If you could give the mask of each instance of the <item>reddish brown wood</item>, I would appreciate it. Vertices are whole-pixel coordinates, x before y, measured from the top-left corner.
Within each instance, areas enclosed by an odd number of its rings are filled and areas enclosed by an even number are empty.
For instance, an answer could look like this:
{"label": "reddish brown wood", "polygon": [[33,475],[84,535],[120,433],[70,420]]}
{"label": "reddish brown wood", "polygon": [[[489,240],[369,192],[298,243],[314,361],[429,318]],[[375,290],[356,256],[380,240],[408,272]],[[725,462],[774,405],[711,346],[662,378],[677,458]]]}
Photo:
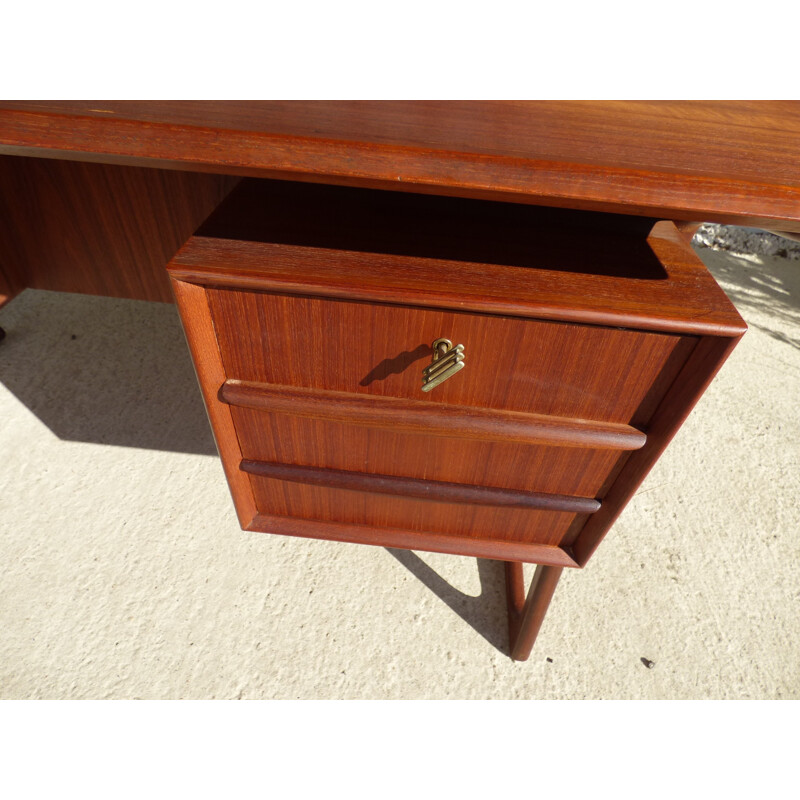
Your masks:
{"label": "reddish brown wood", "polygon": [[[549,210],[535,220],[531,211],[457,202],[426,199],[423,203],[365,192],[244,183],[176,256],[169,268],[177,283],[198,282],[206,296],[221,369],[206,387],[207,403],[230,406],[224,438],[235,438],[227,470],[240,467],[248,474],[252,501],[248,529],[540,563],[524,606],[521,566],[506,566],[512,658],[527,659],[564,565],[584,564],[741,333],[745,325],[674,225]],[[430,342],[442,335],[465,346],[466,368],[426,396],[421,393],[421,369],[431,358]],[[573,247],[561,260],[529,261],[524,237],[550,234],[560,224]],[[596,513],[572,506],[529,507],[536,492],[600,500]],[[309,221],[295,221],[304,197]],[[489,260],[480,263],[466,260],[469,253]],[[603,256],[593,263],[591,242]]]}
{"label": "reddish brown wood", "polygon": [[429,306],[686,333],[736,335],[735,320],[732,328],[728,300],[672,223],[577,212],[349,189],[304,186],[245,180],[175,258],[170,267],[177,278],[215,285],[222,281],[227,287],[268,289],[362,300]]}
{"label": "reddish brown wood", "polygon": [[[283,475],[270,470],[249,476],[259,518],[283,517],[342,526],[351,538],[383,542],[387,531],[406,531],[419,549],[444,537],[466,554],[485,552],[485,543],[519,545],[525,560],[534,560],[532,547],[557,547],[567,555],[583,535],[587,514],[475,506],[440,496],[436,502],[398,493],[401,487],[429,481],[601,499],[614,498],[619,475],[630,473],[630,460],[610,448],[648,446],[636,428],[644,428],[697,344],[696,332],[735,337],[744,324],[674,226],[549,210],[538,221],[529,209],[487,209],[485,204],[448,201],[432,226],[424,222],[434,206],[357,190],[241,185],[169,265],[174,278],[203,282],[226,380],[208,388],[217,403],[232,403],[231,420],[242,459],[283,465]],[[421,367],[430,360],[430,342],[442,335],[465,346],[466,368],[426,396],[421,393]],[[527,266],[522,239],[551,231],[555,224],[577,245],[552,269]],[[345,487],[334,475],[376,475],[392,484],[394,495],[369,492],[368,478]],[[515,316],[493,314],[500,287],[515,294]],[[494,260],[480,264],[450,258],[456,246]],[[303,198],[310,198],[308,223],[293,222]],[[600,313],[616,327],[595,325]],[[591,242],[604,257],[592,262]],[[645,263],[653,257],[660,259],[655,272]],[[319,480],[296,482],[296,472]],[[645,330],[621,329],[635,321]],[[449,302],[463,311],[438,308]],[[647,269],[636,271],[637,257]]]}
{"label": "reddish brown wood", "polygon": [[[209,300],[225,369],[231,380],[360,395],[400,398],[447,406],[467,406],[632,425],[648,417],[654,407],[653,386],[663,393],[666,388],[659,376],[673,371],[687,356],[697,339],[663,334],[430,309],[332,299],[209,289]],[[442,335],[465,346],[466,368],[427,394],[421,391],[423,367],[430,362],[430,344]]]}
{"label": "reddish brown wood", "polygon": [[729,222],[800,231],[800,105],[796,102],[533,102],[511,101],[298,102],[6,101],[0,104],[0,152],[113,162],[356,185],[646,215],[677,219]]}
{"label": "reddish brown wood", "polygon": [[[407,303],[445,309],[479,309],[492,314],[570,321],[672,333],[735,335],[738,330],[727,315],[726,297],[708,275],[697,271],[698,260],[691,258],[692,269],[686,272],[672,268],[668,280],[634,283],[607,276],[583,275],[564,278],[556,271],[540,271],[453,262],[426,264],[393,255],[338,253],[334,263],[326,250],[240,242],[194,237],[172,262],[174,275],[179,279],[230,288],[269,290],[371,302]],[[651,248],[669,264],[669,253],[678,254],[686,242],[673,228],[674,240],[666,238],[672,223],[659,223],[661,236],[650,237]],[[707,305],[703,305],[703,289],[708,289]],[[681,304],[682,291],[688,300]]]}
{"label": "reddish brown wood", "polygon": [[228,406],[217,401],[214,389],[226,379],[214,335],[206,294],[203,288],[178,281],[172,281],[172,287],[211,425],[241,527],[246,530],[257,513],[252,490],[247,476],[238,469],[242,456]]}
{"label": "reddish brown wood", "polygon": [[214,388],[225,379],[204,288],[175,280],[174,288],[201,385],[242,527],[252,530],[286,531],[296,535],[307,535],[392,546],[412,547],[443,552],[456,552],[478,557],[513,558],[560,564],[574,564],[568,548],[557,547],[559,540],[586,519],[584,515],[565,512],[530,511],[515,509],[494,509],[403,499],[385,498],[385,502],[375,502],[375,496],[349,491],[344,499],[334,490],[251,477],[248,485],[246,474],[238,470],[242,453],[228,407],[218,399]]}
{"label": "reddish brown wood", "polygon": [[587,497],[602,497],[609,477],[628,455],[629,451],[536,445],[521,446],[513,442],[485,442],[473,439],[441,437],[430,439],[423,434],[416,434],[384,428],[380,429],[282,414],[271,414],[244,408],[230,407],[244,459],[356,471],[368,470],[377,474],[526,491]]}
{"label": "reddish brown wood", "polygon": [[589,520],[574,543],[575,557],[583,567],[590,557],[683,423],[692,409],[738,342],[740,337],[732,338],[704,337],[687,361],[679,375],[657,409],[648,428],[647,445],[629,458],[610,491],[606,494],[600,511]]}
{"label": "reddish brown wood", "polygon": [[537,567],[524,605],[520,608],[520,599],[524,590],[522,565],[506,563],[507,594],[509,618],[510,652],[513,659],[519,661],[527,660],[537,637],[562,572],[562,566],[541,565]]}
{"label": "reddish brown wood", "polygon": [[504,565],[506,596],[509,632],[509,641],[512,646],[517,637],[520,619],[523,611],[526,597],[523,568],[523,563],[516,561],[506,561]]}
{"label": "reddish brown wood", "polygon": [[529,492],[512,491],[494,488],[400,477],[378,474],[257,461],[243,460],[240,465],[241,470],[250,474],[280,480],[339,489],[353,490],[440,502],[555,511],[563,511],[584,514],[595,513],[600,507],[600,503],[591,498]]}
{"label": "reddish brown wood", "polygon": [[173,302],[165,266],[196,228],[239,179],[235,178],[149,169],[0,156],[0,264],[8,284],[18,291],[25,287],[157,301]]}
{"label": "reddish brown wood", "polygon": [[565,447],[628,450],[640,449],[647,439],[643,433],[627,425],[519,412],[362,394],[228,380],[222,385],[219,396],[223,402],[240,407],[366,426],[436,436],[527,444],[541,444]]}
{"label": "reddish brown wood", "polygon": [[[572,525],[584,524],[587,515],[577,515],[573,512],[536,510],[509,507],[470,505],[456,502],[434,501],[326,486],[305,484],[249,475],[256,506],[260,514],[360,526],[378,531],[390,529],[407,531],[418,535],[413,549],[425,549],[428,535],[443,535],[461,541],[464,555],[478,555],[471,547],[472,542],[485,540],[561,547]],[[529,554],[521,560],[532,560]]]}
{"label": "reddish brown wood", "polygon": [[[254,530],[541,563],[524,605],[521,564],[506,564],[512,657],[527,659],[563,566],[583,566],[745,329],[743,323],[688,246],[692,220],[731,221],[788,231],[800,231],[800,103],[171,103],[0,102],[0,168],[0,302],[27,286],[157,300],[169,300],[161,267],[239,174],[291,179],[310,185],[246,182],[173,260],[174,288],[241,525]],[[468,367],[422,402],[418,374],[438,335],[467,343]],[[536,417],[539,439],[490,442],[425,434],[503,427]],[[593,516],[573,507],[519,508],[541,492],[603,499]],[[267,383],[273,399],[254,408],[230,408],[217,394],[222,386],[261,392]],[[635,428],[647,429],[635,453],[609,450],[636,435]],[[525,204],[633,214],[641,218],[532,208]],[[269,467],[238,468],[242,459],[281,461]],[[361,425],[377,408],[383,416],[377,429]],[[375,187],[381,192],[309,184]],[[687,223],[654,222],[664,215]]]}
{"label": "reddish brown wood", "polygon": [[675,225],[677,229],[687,242],[687,243],[691,244],[691,242],[698,229],[701,227],[702,223],[685,221],[675,221]]}
{"label": "reddish brown wood", "polygon": [[403,529],[385,528],[378,529],[365,526],[318,520],[309,520],[258,513],[246,530],[252,531],[337,541],[469,556],[499,560],[515,560],[564,567],[577,567],[568,549],[550,545],[520,542],[500,539],[448,536],[429,532],[421,534]]}

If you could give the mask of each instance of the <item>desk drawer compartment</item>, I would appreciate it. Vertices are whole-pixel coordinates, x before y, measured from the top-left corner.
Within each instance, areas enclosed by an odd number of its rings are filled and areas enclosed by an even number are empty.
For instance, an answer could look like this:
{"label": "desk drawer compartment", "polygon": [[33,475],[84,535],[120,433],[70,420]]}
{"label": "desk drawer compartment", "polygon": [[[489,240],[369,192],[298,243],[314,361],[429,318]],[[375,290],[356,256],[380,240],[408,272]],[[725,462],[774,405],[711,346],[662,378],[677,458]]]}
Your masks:
{"label": "desk drawer compartment", "polygon": [[[172,260],[169,270],[205,400],[242,527],[253,530],[566,566],[583,566],[746,327],[672,223],[445,199],[394,197],[392,193],[292,186],[284,203],[280,182],[244,181]],[[336,195],[335,225],[320,212],[298,221],[304,196],[318,212]],[[556,229],[563,233],[563,248],[535,248]]]}

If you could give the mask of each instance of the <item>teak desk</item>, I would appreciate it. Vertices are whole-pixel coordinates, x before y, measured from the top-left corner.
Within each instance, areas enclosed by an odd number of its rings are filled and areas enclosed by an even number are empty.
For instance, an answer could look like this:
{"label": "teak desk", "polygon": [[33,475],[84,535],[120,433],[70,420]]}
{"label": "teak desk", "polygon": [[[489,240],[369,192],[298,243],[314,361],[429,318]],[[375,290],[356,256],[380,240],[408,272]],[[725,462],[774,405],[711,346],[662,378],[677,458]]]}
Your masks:
{"label": "teak desk", "polygon": [[[27,287],[177,303],[242,528],[494,558],[505,560],[512,657],[527,659],[563,567],[583,567],[746,328],[687,243],[694,222],[719,221],[800,233],[800,104],[792,102],[0,102],[0,304]],[[526,599],[521,563],[539,564]]]}

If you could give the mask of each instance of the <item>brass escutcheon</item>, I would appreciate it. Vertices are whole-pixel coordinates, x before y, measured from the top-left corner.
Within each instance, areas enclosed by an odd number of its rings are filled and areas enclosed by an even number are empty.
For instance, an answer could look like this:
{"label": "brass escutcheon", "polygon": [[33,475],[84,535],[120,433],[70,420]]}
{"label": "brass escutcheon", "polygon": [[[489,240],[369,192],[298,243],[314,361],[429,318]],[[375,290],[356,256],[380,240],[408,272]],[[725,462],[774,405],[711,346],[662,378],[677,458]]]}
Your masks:
{"label": "brass escutcheon", "polygon": [[422,391],[428,392],[465,367],[464,345],[458,344],[454,348],[450,340],[443,338],[437,338],[432,345],[433,354],[431,363],[423,370]]}

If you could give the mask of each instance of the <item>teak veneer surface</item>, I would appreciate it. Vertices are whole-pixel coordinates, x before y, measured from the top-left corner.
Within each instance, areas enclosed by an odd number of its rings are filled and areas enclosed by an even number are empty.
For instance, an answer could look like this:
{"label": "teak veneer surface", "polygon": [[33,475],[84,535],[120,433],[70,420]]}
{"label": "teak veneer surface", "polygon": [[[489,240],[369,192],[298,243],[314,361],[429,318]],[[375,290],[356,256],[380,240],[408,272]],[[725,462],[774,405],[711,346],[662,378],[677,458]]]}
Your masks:
{"label": "teak veneer surface", "polygon": [[[233,405],[232,417],[244,458],[458,483],[465,468],[475,470],[468,483],[567,494],[579,474],[581,497],[601,497],[614,473],[626,462],[620,448],[640,447],[646,439],[625,424],[645,424],[697,341],[691,337],[425,308],[216,288],[205,289],[227,380],[217,397]],[[367,492],[298,484],[277,479],[251,476],[256,506],[263,513],[346,524],[568,547],[586,518],[572,514],[504,509],[466,508],[450,503],[425,504],[413,498],[376,497]],[[421,393],[420,367],[430,359],[430,341],[442,334],[465,344],[467,367],[426,396]],[[495,440],[478,461],[474,439]],[[304,426],[297,417],[318,417]],[[512,448],[501,449],[505,440],[518,443]],[[362,425],[380,428],[365,434]],[[258,408],[278,414],[253,413]]]}
{"label": "teak veneer surface", "polygon": [[532,445],[521,446],[514,442],[488,442],[465,438],[428,437],[421,432],[411,433],[406,430],[388,428],[374,429],[348,423],[300,417],[290,413],[272,414],[232,406],[231,411],[243,459],[353,471],[369,471],[380,474],[427,480],[583,497],[602,497],[610,474],[627,459],[629,451],[591,447],[567,447]]}
{"label": "teak veneer surface", "polygon": [[[800,232],[800,102],[214,102],[0,101],[0,304],[27,286],[158,300],[169,300],[162,268],[181,242],[241,177],[250,175],[171,262],[172,285],[240,523],[250,530],[540,563],[525,604],[520,564],[507,567],[513,658],[526,659],[563,566],[583,567],[736,343],[746,327],[687,244],[693,222],[710,219]],[[466,369],[421,400],[419,371],[430,356],[430,341],[443,335],[467,346]]]}
{"label": "teak veneer surface", "polygon": [[243,181],[169,264],[174,276],[210,285],[323,295],[375,302],[409,304],[666,331],[735,334],[728,300],[673,223],[605,214],[514,206],[510,204],[404,195],[394,193],[270,182]]}
{"label": "teak veneer surface", "polygon": [[[622,506],[701,391],[699,382],[722,361],[705,357],[705,342],[733,342],[745,330],[740,318],[672,223],[583,212],[546,210],[471,200],[415,197],[359,189],[244,181],[169,264],[175,286],[190,286],[216,341],[215,380],[204,388],[228,451],[226,470],[236,475],[233,491],[247,494],[250,529],[569,566],[583,564]],[[421,391],[421,369],[431,358],[431,342],[442,335],[465,346],[465,368],[426,396]],[[601,504],[593,513],[487,502],[516,493],[564,496],[580,509],[586,501]],[[536,245],[556,229],[563,235],[564,251]]]}
{"label": "teak veneer surface", "polygon": [[163,302],[173,302],[165,265],[240,179],[225,176],[123,166],[0,156],[0,274],[5,274],[8,285],[19,292],[25,287]]}
{"label": "teak veneer surface", "polygon": [[796,101],[616,101],[612,102],[444,101],[3,101],[0,105],[0,153],[34,155],[350,185],[608,211],[674,219],[729,222],[800,232],[800,104]]}
{"label": "teak veneer surface", "polygon": [[[207,291],[226,374],[234,380],[352,394],[374,395],[418,401],[427,407],[444,406],[478,407],[574,419],[638,425],[636,415],[670,359],[684,360],[695,339],[672,335],[413,307],[213,288]],[[421,370],[431,359],[430,343],[443,336],[465,345],[465,369],[427,394],[421,392]]]}
{"label": "teak veneer surface", "polygon": [[654,465],[711,382],[746,330],[742,321],[743,331],[737,336],[728,338],[708,336],[702,337],[667,392],[647,428],[648,440],[647,445],[629,456],[610,489],[604,494],[603,507],[589,519],[574,544],[575,558],[581,566],[585,565],[605,534],[614,523],[650,470]]}
{"label": "teak veneer surface", "polygon": [[377,529],[400,529],[420,534],[431,532],[476,540],[484,539],[555,546],[572,544],[568,539],[573,522],[578,529],[589,516],[569,512],[536,510],[432,501],[410,497],[394,496],[299,483],[250,475],[256,506],[262,512],[280,516],[332,523],[357,525]]}
{"label": "teak veneer surface", "polygon": [[241,470],[254,475],[312,485],[354,490],[434,501],[452,502],[465,504],[571,512],[589,514],[596,512],[601,506],[600,502],[592,498],[502,489],[471,484],[424,480],[378,473],[303,466],[274,462],[243,460],[240,465]]}
{"label": "teak veneer surface", "polygon": [[471,538],[441,534],[430,531],[422,533],[395,528],[375,528],[367,526],[302,519],[260,513],[255,515],[245,530],[303,537],[409,549],[504,560],[512,560],[557,566],[579,567],[569,548],[563,548],[558,546],[491,538]]}
{"label": "teak veneer surface", "polygon": [[455,404],[363,393],[323,390],[292,385],[280,385],[228,380],[220,389],[219,396],[224,402],[241,407],[382,429],[474,440],[584,448],[591,447],[619,450],[635,450],[643,446],[647,437],[639,430],[620,423],[564,417],[478,406],[464,406]]}
{"label": "teak veneer surface", "polygon": [[216,399],[216,388],[225,382],[225,373],[221,361],[204,288],[188,283],[171,280],[171,284],[213,433],[241,527],[245,529],[251,524],[257,512],[248,476],[239,469],[242,455],[229,407]]}

